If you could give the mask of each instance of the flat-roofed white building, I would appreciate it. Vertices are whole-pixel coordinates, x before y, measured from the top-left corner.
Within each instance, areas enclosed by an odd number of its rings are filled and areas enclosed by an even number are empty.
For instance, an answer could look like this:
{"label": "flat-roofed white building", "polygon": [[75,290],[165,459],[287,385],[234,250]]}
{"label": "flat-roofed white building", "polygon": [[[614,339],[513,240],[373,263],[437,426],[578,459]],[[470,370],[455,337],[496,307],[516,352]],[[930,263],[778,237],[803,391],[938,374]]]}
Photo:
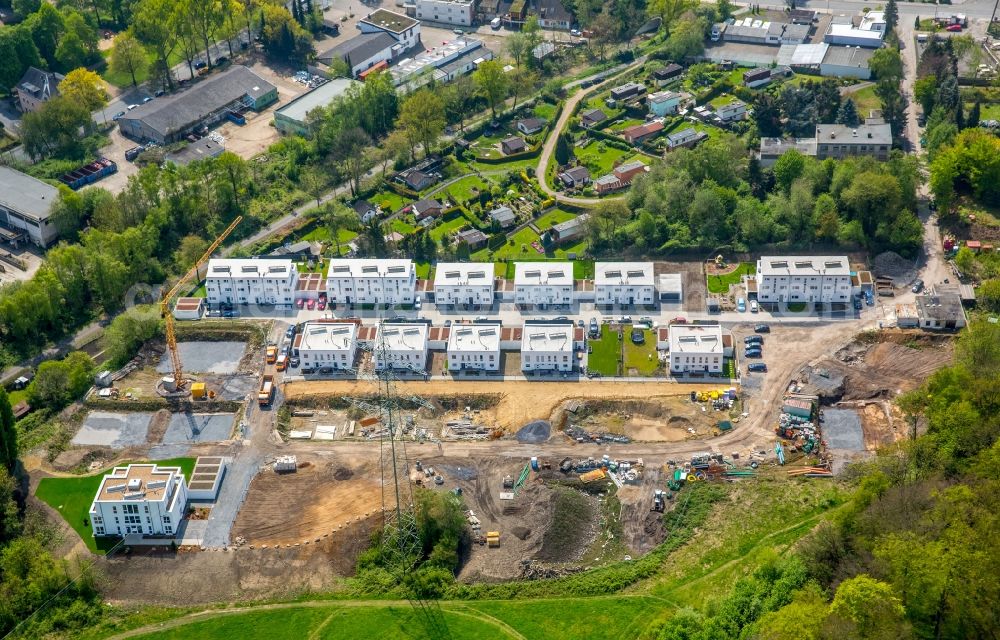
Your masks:
{"label": "flat-roofed white building", "polygon": [[321,368],[345,369],[353,367],[357,346],[357,324],[350,322],[307,322],[302,329],[298,348],[303,368]]}
{"label": "flat-roofed white building", "polygon": [[570,324],[544,324],[526,323],[523,328],[521,346],[521,369],[525,372],[550,370],[563,371],[572,371],[574,367],[574,326]]}
{"label": "flat-roofed white building", "polygon": [[470,0],[416,0],[415,4],[416,18],[422,21],[462,26],[471,26],[473,22],[473,12],[474,2]]}
{"label": "flat-roofed white building", "polygon": [[495,285],[494,274],[495,265],[491,263],[438,263],[434,278],[434,292],[436,305],[492,305]]}
{"label": "flat-roofed white building", "polygon": [[378,326],[374,346],[375,369],[382,370],[388,368],[406,369],[422,372],[426,370],[428,351],[428,325],[424,323],[383,323]]}
{"label": "flat-roofed white building", "polygon": [[572,303],[574,290],[573,265],[569,262],[517,262],[515,269],[515,291],[514,302],[520,305],[567,305]]}
{"label": "flat-roofed white building", "polygon": [[124,536],[130,534],[173,536],[184,516],[188,498],[187,486],[181,467],[160,467],[154,464],[132,464],[114,468],[111,473],[104,476],[89,510],[89,516],[95,536]]}
{"label": "flat-roofed white building", "polygon": [[843,303],[849,302],[852,294],[852,287],[849,261],[846,256],[762,256],[757,262],[756,280],[758,301],[766,303],[798,302]]}
{"label": "flat-roofed white building", "polygon": [[264,304],[293,305],[298,276],[297,269],[291,260],[254,258],[255,259],[213,259],[209,261],[206,279],[206,297],[210,305],[217,305],[222,303],[237,304]]}
{"label": "flat-roofed white building", "polygon": [[595,266],[594,288],[595,292],[595,305],[653,305],[656,300],[654,270],[652,262],[598,262]]}
{"label": "flat-roofed white building", "polygon": [[416,283],[415,267],[410,259],[334,259],[330,261],[327,278],[327,295],[330,303],[361,304],[410,304],[414,302]]}
{"label": "flat-roofed white building", "polygon": [[669,356],[671,372],[676,374],[693,373],[719,373],[723,370],[724,350],[721,325],[698,325],[672,324],[669,328]]}
{"label": "flat-roofed white building", "polygon": [[501,325],[497,324],[458,324],[451,327],[447,347],[448,367],[450,371],[456,371],[468,369],[475,370],[495,371],[499,370],[501,353],[500,344]]}

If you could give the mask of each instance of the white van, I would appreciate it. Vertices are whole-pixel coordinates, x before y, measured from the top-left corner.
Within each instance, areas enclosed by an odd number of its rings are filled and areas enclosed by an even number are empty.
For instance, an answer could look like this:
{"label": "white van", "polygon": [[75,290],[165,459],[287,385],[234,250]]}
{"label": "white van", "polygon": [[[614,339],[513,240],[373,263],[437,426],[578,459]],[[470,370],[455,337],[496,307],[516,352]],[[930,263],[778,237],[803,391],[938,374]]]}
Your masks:
{"label": "white van", "polygon": [[490,25],[491,29],[495,30],[499,30],[501,26],[501,20],[499,17],[495,17],[495,18],[491,20]]}

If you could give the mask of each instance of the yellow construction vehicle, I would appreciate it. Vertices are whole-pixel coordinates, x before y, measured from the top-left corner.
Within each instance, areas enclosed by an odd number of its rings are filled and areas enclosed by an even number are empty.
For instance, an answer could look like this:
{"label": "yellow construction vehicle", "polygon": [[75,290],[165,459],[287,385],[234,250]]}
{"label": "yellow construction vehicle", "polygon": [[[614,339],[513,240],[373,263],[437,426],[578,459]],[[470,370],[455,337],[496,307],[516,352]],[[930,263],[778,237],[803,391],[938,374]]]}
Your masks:
{"label": "yellow construction vehicle", "polygon": [[182,364],[178,353],[174,322],[174,318],[170,308],[171,301],[178,293],[198,272],[201,266],[222,243],[242,220],[243,216],[237,216],[225,231],[217,237],[205,252],[185,275],[162,297],[160,306],[161,316],[165,321],[165,329],[167,349],[172,365],[174,382],[178,391],[182,391],[187,382],[183,377]]}

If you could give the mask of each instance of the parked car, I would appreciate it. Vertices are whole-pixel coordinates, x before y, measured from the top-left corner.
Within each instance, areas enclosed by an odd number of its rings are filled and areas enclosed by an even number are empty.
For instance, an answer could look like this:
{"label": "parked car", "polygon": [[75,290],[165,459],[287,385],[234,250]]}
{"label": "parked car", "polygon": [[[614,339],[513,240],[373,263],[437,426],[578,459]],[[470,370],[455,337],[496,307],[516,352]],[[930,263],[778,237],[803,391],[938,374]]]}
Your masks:
{"label": "parked car", "polygon": [[585,324],[584,320],[580,319],[578,319],[577,322],[577,327],[580,328],[585,328]]}
{"label": "parked car", "polygon": [[686,324],[687,320],[685,317],[675,317],[675,318],[671,320],[671,324]]}
{"label": "parked car", "polygon": [[303,309],[305,305],[305,299],[301,298],[297,299],[295,304],[298,309]]}
{"label": "parked car", "polygon": [[624,315],[626,316],[621,316],[619,319],[619,324],[631,324],[632,320],[631,316],[630,316]]}
{"label": "parked car", "polygon": [[313,310],[315,307],[316,300],[310,299],[306,301],[306,308],[309,310]]}
{"label": "parked car", "polygon": [[137,146],[126,150],[125,155],[125,159],[130,162],[136,160],[141,153],[145,150],[143,146]]}
{"label": "parked car", "polygon": [[140,105],[134,104],[129,104],[127,107],[127,111],[130,111],[135,109]]}
{"label": "parked car", "polygon": [[746,312],[746,302],[743,297],[738,298],[736,303],[737,311],[742,312]]}
{"label": "parked car", "polygon": [[763,337],[759,335],[750,335],[744,337],[745,345],[752,345],[750,344],[762,345],[764,341]]}
{"label": "parked car", "polygon": [[300,363],[300,358],[297,356],[292,356],[289,360],[289,365],[291,368],[295,368],[299,367]]}
{"label": "parked car", "polygon": [[750,311],[753,313],[757,313],[759,310],[759,306],[756,300],[751,300],[750,303]]}
{"label": "parked car", "polygon": [[599,335],[600,329],[598,322],[596,318],[592,317],[589,324],[589,330],[590,334],[594,336]]}
{"label": "parked car", "polygon": [[859,311],[862,310],[863,306],[861,299],[861,298],[857,297],[853,297],[853,305],[854,309]]}
{"label": "parked car", "polygon": [[452,325],[452,320],[448,319],[446,321],[445,319],[444,326],[447,327],[451,327]]}
{"label": "parked car", "polygon": [[946,31],[951,32],[961,32],[963,29],[962,25],[958,24],[951,24],[946,27]]}
{"label": "parked car", "polygon": [[327,303],[325,299],[321,298],[320,297],[317,304],[317,308],[322,311],[326,309]]}
{"label": "parked car", "polygon": [[745,349],[744,356],[746,358],[758,358],[762,357],[762,350],[759,348],[749,347]]}
{"label": "parked car", "polygon": [[233,310],[224,310],[222,313],[222,317],[225,318],[233,318],[237,317],[237,312]]}
{"label": "parked car", "polygon": [[770,329],[769,325],[765,324],[757,324],[754,328],[755,333],[770,333]]}
{"label": "parked car", "polygon": [[154,98],[150,96],[147,96],[143,98],[142,103],[145,104],[153,100]]}
{"label": "parked car", "polygon": [[767,372],[767,365],[764,363],[750,363],[747,367],[747,372]]}
{"label": "parked car", "polygon": [[464,35],[465,33],[462,29],[458,28],[457,28],[452,31],[457,35]]}
{"label": "parked car", "polygon": [[114,121],[118,121],[118,120],[126,115],[126,111],[120,111],[113,116],[112,120]]}
{"label": "parked car", "polygon": [[920,293],[924,287],[924,283],[921,279],[917,279],[914,283],[911,289],[913,293]]}
{"label": "parked car", "polygon": [[414,303],[414,309],[419,311],[422,307],[422,300],[421,296],[417,295],[415,298]]}
{"label": "parked car", "polygon": [[644,331],[640,329],[634,328],[631,332],[631,339],[633,343],[638,345],[643,344],[645,340],[645,336]]}
{"label": "parked car", "polygon": [[296,331],[296,327],[293,323],[293,325],[289,326],[286,331],[285,336],[290,340],[294,338]]}
{"label": "parked car", "polygon": [[197,70],[207,67],[207,63],[205,61],[201,60],[197,60],[196,62],[195,60],[193,67]]}

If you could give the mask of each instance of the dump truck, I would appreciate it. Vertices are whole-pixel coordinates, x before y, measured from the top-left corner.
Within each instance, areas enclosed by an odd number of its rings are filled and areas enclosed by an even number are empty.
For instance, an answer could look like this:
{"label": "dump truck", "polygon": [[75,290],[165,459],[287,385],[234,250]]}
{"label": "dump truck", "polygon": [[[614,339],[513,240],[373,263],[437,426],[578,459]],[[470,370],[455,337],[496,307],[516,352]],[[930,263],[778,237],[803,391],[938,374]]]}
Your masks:
{"label": "dump truck", "polygon": [[267,406],[272,402],[274,391],[274,376],[269,374],[262,376],[262,380],[258,395],[258,401],[260,406]]}
{"label": "dump truck", "polygon": [[495,531],[491,531],[486,534],[487,547],[500,547],[500,532]]}
{"label": "dump truck", "polygon": [[266,364],[273,364],[277,361],[278,350],[276,345],[268,345],[266,351]]}
{"label": "dump truck", "polygon": [[276,363],[276,370],[280,372],[286,370],[288,361],[288,357],[284,354],[280,354],[282,355],[277,356]]}

